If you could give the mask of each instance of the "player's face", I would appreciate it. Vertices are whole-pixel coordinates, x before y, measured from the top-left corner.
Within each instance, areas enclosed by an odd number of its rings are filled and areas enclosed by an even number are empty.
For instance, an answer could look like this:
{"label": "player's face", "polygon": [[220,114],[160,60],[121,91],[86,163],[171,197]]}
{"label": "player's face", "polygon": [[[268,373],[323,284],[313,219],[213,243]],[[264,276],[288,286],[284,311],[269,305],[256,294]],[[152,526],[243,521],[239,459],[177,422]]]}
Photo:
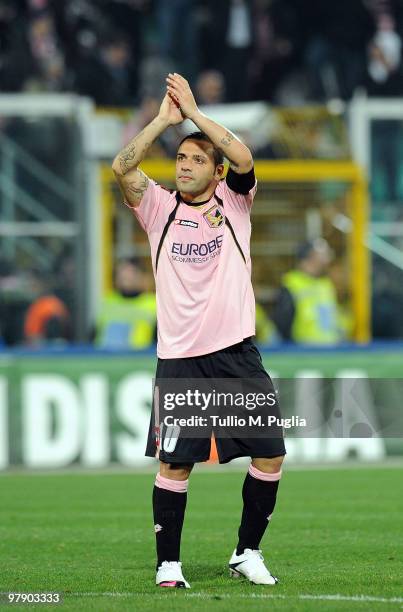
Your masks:
{"label": "player's face", "polygon": [[176,182],[177,188],[180,192],[190,194],[196,196],[205,192],[213,184],[219,181],[221,177],[223,166],[215,166],[213,154],[213,147],[209,143],[201,141],[186,140],[178,149],[176,163]]}

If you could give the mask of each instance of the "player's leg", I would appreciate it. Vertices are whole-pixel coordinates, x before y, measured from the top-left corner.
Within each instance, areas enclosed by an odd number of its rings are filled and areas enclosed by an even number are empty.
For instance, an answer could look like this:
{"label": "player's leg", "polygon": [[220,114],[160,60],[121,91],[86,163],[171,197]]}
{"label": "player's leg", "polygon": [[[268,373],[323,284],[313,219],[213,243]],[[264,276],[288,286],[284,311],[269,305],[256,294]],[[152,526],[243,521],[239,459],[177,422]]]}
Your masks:
{"label": "player's leg", "polygon": [[183,577],[180,560],[180,544],[187,499],[188,478],[195,462],[208,460],[210,440],[190,439],[184,438],[176,430],[174,438],[172,428],[163,426],[163,415],[162,410],[164,393],[168,391],[177,392],[182,378],[188,379],[198,375],[196,359],[158,359],[151,417],[146,450],[146,456],[160,459],[159,472],[156,477],[152,498],[157,554],[157,569],[156,584],[161,586],[178,587],[190,587]]}
{"label": "player's leg", "polygon": [[[224,463],[240,456],[252,456],[252,462],[246,475],[242,490],[243,506],[241,522],[238,533],[239,540],[229,563],[232,576],[244,575],[253,583],[274,585],[278,580],[272,576],[264,564],[259,546],[275,506],[283,459],[286,452],[281,428],[271,427],[270,432],[259,428],[254,431],[246,431],[238,437],[216,439],[220,462]],[[237,378],[243,380],[244,392],[260,392],[268,395],[275,393],[273,383],[265,370],[258,349],[249,341],[244,341],[240,347],[234,347],[230,356],[226,353],[220,355],[221,360],[226,359],[232,375]],[[275,404],[266,407],[267,416],[281,416],[277,400]]]}
{"label": "player's leg", "polygon": [[243,505],[242,518],[238,533],[239,540],[236,551],[238,555],[242,554],[246,548],[254,550],[259,549],[260,543],[268,525],[275,507],[278,488],[281,476],[281,467],[283,460],[283,456],[271,458],[253,458],[245,478],[242,490]]}
{"label": "player's leg", "polygon": [[180,550],[181,536],[185,513],[187,499],[188,479],[194,464],[169,464],[161,461],[159,473],[157,474],[153,491],[153,505],[154,525],[156,538],[157,560],[157,571],[156,584],[163,587],[190,588],[183,575],[180,560]]}
{"label": "player's leg", "polygon": [[150,423],[146,454],[160,459],[160,470],[156,477],[153,493],[153,510],[158,560],[157,565],[156,585],[166,587],[181,587],[189,588],[189,585],[183,576],[180,559],[180,550],[181,536],[187,500],[188,479],[194,463],[206,461],[209,457],[211,441],[210,437],[204,438],[188,438],[181,435],[181,431],[176,431],[174,438],[170,427],[161,427],[160,423],[155,419],[155,405]]}
{"label": "player's leg", "polygon": [[281,475],[281,467],[284,456],[278,456],[273,458],[253,458],[251,463],[242,488],[243,508],[241,522],[238,533],[238,544],[229,562],[231,575],[235,577],[244,576],[254,583],[259,584],[274,585],[279,581],[272,575],[264,563],[264,559],[259,547],[274,510],[279,482]]}
{"label": "player's leg", "polygon": [[[175,442],[175,448],[165,452],[165,443],[164,432],[162,432],[161,447],[159,451],[160,470],[156,477],[153,493],[153,509],[158,560],[157,564],[156,585],[163,587],[189,588],[190,586],[183,576],[180,555],[181,536],[185,513],[187,498],[188,479],[194,463],[207,460],[210,452],[210,439],[199,438],[195,439],[178,437]],[[170,445],[172,438],[167,439]]]}
{"label": "player's leg", "polygon": [[160,462],[160,469],[156,477],[153,493],[153,504],[154,526],[156,535],[157,563],[158,568],[164,561],[173,561],[178,562],[180,558],[180,544],[187,499],[188,479],[194,465],[170,464]]}

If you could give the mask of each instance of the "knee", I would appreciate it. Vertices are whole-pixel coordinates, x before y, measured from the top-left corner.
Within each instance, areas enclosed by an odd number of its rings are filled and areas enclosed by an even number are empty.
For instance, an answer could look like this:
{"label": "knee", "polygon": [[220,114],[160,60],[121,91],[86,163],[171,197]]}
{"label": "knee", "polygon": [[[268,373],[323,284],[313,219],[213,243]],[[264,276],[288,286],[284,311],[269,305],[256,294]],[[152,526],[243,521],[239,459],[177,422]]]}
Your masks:
{"label": "knee", "polygon": [[284,457],[285,456],[277,456],[279,457],[267,458],[252,458],[252,465],[259,470],[266,473],[276,473],[280,472]]}
{"label": "knee", "polygon": [[193,468],[193,464],[171,464],[160,462],[160,472],[161,476],[169,479],[182,481],[187,480]]}

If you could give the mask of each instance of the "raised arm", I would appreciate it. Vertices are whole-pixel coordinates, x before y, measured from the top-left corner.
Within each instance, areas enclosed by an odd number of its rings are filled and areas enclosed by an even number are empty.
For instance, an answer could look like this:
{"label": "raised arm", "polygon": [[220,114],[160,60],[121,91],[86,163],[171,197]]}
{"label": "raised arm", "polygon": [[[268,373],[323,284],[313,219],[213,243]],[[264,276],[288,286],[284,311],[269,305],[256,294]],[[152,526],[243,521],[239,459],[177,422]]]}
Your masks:
{"label": "raised arm", "polygon": [[118,153],[112,164],[112,168],[121,191],[128,204],[134,207],[138,206],[148,186],[149,180],[146,174],[139,169],[138,166],[145,156],[150,146],[169,126],[177,124],[183,121],[183,116],[178,108],[170,97],[166,95],[163,100],[158,114],[136,137],[131,140],[127,146]]}
{"label": "raised arm", "polygon": [[198,128],[208,136],[215,146],[221,150],[230,163],[231,168],[238,174],[243,174],[249,172],[253,166],[253,158],[251,152],[248,147],[241,142],[235,135],[223,126],[215,122],[202,113],[198,108],[187,80],[179,74],[176,73],[167,75],[167,87],[168,93],[176,99],[180,106],[181,111],[185,116],[193,121]]}

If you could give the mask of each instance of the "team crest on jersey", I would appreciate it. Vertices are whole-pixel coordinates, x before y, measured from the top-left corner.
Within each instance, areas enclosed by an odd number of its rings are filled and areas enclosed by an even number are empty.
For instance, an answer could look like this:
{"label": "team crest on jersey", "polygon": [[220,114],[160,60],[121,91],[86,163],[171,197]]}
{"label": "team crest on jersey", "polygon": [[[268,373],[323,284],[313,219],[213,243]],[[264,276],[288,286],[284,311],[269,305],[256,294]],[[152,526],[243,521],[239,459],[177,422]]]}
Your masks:
{"label": "team crest on jersey", "polygon": [[219,206],[215,205],[203,214],[203,216],[210,227],[217,228],[221,226],[224,222],[224,216]]}

